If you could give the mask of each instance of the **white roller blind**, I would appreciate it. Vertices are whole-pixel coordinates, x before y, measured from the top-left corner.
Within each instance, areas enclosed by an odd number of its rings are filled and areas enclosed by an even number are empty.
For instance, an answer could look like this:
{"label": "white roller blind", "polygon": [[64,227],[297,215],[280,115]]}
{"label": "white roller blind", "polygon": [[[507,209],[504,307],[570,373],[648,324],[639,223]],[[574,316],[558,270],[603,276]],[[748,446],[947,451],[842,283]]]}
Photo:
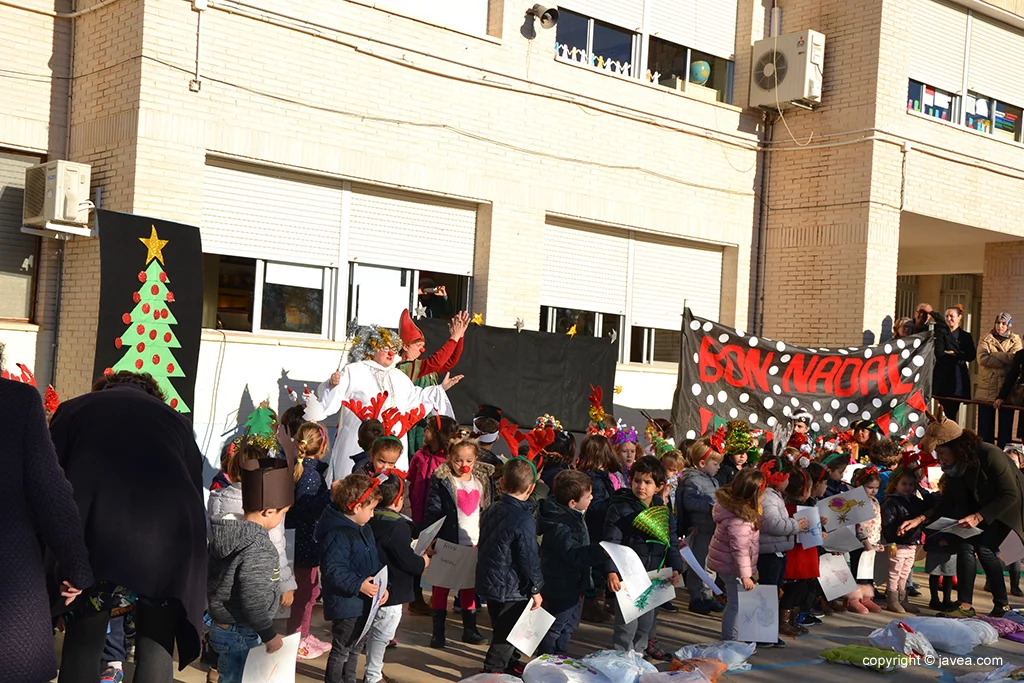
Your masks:
{"label": "white roller blind", "polygon": [[735,51],[737,19],[737,0],[696,0],[696,19],[697,27],[696,38],[692,47],[698,50],[727,59],[733,59]]}
{"label": "white roller blind", "polygon": [[625,314],[629,247],[627,232],[594,227],[576,227],[559,222],[547,222],[544,227],[541,305],[561,307],[613,314]]}
{"label": "white roller blind", "polygon": [[967,11],[939,0],[903,0],[908,4],[909,78],[957,94],[961,89],[966,45]]}
{"label": "white roller blind", "polygon": [[339,260],[342,192],[340,185],[316,184],[315,180],[285,173],[270,175],[250,169],[213,165],[206,165],[203,205],[202,244],[204,252],[252,258],[287,260],[310,265],[336,266]]}
{"label": "white roller blind", "polygon": [[570,10],[607,23],[632,31],[638,31],[642,28],[643,20],[643,0],[571,0],[565,2],[558,3],[558,7]]}
{"label": "white roller blind", "polygon": [[1024,32],[975,14],[972,19],[968,81],[969,89],[983,95],[1016,105],[1024,104],[1024,73],[1019,64],[1024,57]]}
{"label": "white roller blind", "polygon": [[375,0],[374,6],[385,11],[392,11],[468,33],[482,35],[486,34],[488,17],[488,0]]}
{"label": "white roller blind", "polygon": [[0,318],[30,319],[34,280],[38,265],[36,261],[39,238],[21,233],[25,170],[41,162],[37,157],[0,153]]}
{"label": "white roller blind", "polygon": [[349,225],[349,260],[361,263],[462,275],[473,275],[477,206],[379,188],[354,187],[352,191]]}
{"label": "white roller blind", "polygon": [[720,307],[722,276],[722,251],[718,248],[700,248],[673,238],[665,238],[638,234],[635,241],[631,314],[633,325],[673,330],[680,329],[685,301],[696,316],[716,320],[720,319]]}
{"label": "white roller blind", "polygon": [[648,31],[650,35],[685,47],[695,47],[697,32],[697,0],[650,0],[652,4],[649,18]]}

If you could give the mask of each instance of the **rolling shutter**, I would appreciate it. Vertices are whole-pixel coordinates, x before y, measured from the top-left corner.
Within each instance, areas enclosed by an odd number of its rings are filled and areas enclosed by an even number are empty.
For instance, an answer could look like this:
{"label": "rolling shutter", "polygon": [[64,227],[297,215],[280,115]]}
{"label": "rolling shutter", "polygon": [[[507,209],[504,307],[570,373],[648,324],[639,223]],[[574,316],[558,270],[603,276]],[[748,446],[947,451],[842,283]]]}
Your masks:
{"label": "rolling shutter", "polygon": [[696,0],[696,21],[700,24],[692,48],[726,59],[733,59],[735,51],[737,20],[737,0]]}
{"label": "rolling shutter", "polygon": [[720,307],[722,276],[722,249],[713,247],[703,248],[672,238],[637,234],[635,241],[631,316],[633,325],[672,330],[681,329],[684,300],[696,316],[716,320],[720,319]]}
{"label": "rolling shutter", "polygon": [[477,212],[476,206],[443,199],[409,194],[382,188],[352,187],[348,242],[349,260],[363,263],[460,275],[473,275]]}
{"label": "rolling shutter", "polygon": [[488,13],[488,0],[376,0],[374,7],[386,11],[393,11],[470,34],[485,35],[487,31]]}
{"label": "rolling shutter", "polygon": [[695,47],[696,35],[697,0],[652,0],[652,5],[650,13],[648,31],[651,36],[687,47]]}
{"label": "rolling shutter", "polygon": [[27,320],[32,318],[32,307],[34,279],[37,269],[37,249],[39,238],[21,233],[25,170],[41,162],[37,157],[0,153],[0,318],[7,318]]}
{"label": "rolling shutter", "polygon": [[967,11],[939,0],[905,0],[909,10],[908,26],[909,48],[909,78],[954,93],[959,93],[962,88],[962,80],[966,47],[967,21]]}
{"label": "rolling shutter", "polygon": [[1024,53],[1024,32],[975,14],[972,19],[968,81],[969,89],[982,95],[1013,104],[1018,105],[1024,104],[1024,75],[1016,63]]}
{"label": "rolling shutter", "polygon": [[541,293],[541,305],[559,307],[621,315],[625,313],[629,251],[628,236],[626,232],[591,226],[583,227],[560,222],[552,222],[550,218],[544,229],[542,274]]}
{"label": "rolling shutter", "polygon": [[229,165],[206,165],[203,203],[202,244],[204,252],[251,258],[282,260],[311,265],[337,266],[340,252],[342,191],[340,182],[333,186],[327,182],[297,174]]}
{"label": "rolling shutter", "polygon": [[643,0],[570,0],[559,4],[558,6],[619,27],[631,31],[641,31],[644,11]]}

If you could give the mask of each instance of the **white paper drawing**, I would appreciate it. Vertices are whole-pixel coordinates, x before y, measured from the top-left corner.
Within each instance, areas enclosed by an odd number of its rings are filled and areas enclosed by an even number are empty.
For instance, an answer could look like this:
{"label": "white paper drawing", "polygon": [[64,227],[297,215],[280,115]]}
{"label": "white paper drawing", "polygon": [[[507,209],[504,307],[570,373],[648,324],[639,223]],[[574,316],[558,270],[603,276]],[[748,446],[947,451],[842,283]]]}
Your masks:
{"label": "white paper drawing", "polygon": [[1000,557],[1004,565],[1008,565],[1019,560],[1024,559],[1024,544],[1019,536],[1016,532],[1011,530],[1000,546],[999,551]]}
{"label": "white paper drawing", "polygon": [[424,529],[419,535],[415,542],[414,551],[417,555],[423,556],[439,532],[447,517],[444,517]]}
{"label": "white paper drawing", "polygon": [[[290,566],[294,568],[296,533],[296,529],[285,529],[286,553],[286,557]],[[291,607],[280,607],[275,619],[286,619],[290,618]]]}
{"label": "white paper drawing", "polygon": [[822,535],[822,525],[819,511],[816,507],[806,506],[798,506],[793,517],[798,521],[802,519],[807,519],[809,524],[808,531],[798,533],[797,540],[804,548],[808,548],[821,546],[823,542]]}
{"label": "white paper drawing", "polygon": [[737,640],[745,642],[774,643],[778,640],[778,612],[779,604],[777,587],[769,585],[759,585],[750,591],[740,590],[738,595]]}
{"label": "white paper drawing", "polygon": [[721,595],[722,591],[710,577],[703,566],[700,565],[692,551],[687,545],[680,550],[680,553],[690,570],[695,572],[700,579],[710,588],[714,595]]}
{"label": "white paper drawing", "polygon": [[819,557],[819,583],[827,601],[831,601],[847,595],[856,588],[856,582],[843,556],[828,554]]}
{"label": "white paper drawing", "polygon": [[670,568],[666,568],[659,571],[648,573],[649,586],[641,592],[630,592],[624,583],[622,589],[615,594],[623,618],[626,623],[632,622],[640,616],[675,598],[675,587],[670,581],[674,571]]}
{"label": "white paper drawing", "polygon": [[632,595],[639,596],[652,584],[648,573],[638,555],[629,547],[604,541],[599,544],[606,552],[617,569],[623,589]]}
{"label": "white paper drawing", "polygon": [[282,638],[282,647],[274,653],[268,653],[263,644],[249,650],[246,659],[242,677],[242,683],[295,683],[296,661],[299,647],[300,637],[299,632]]}
{"label": "white paper drawing", "polygon": [[856,580],[874,580],[875,574],[875,564],[876,550],[864,551],[860,556],[855,574]]}
{"label": "white paper drawing", "polygon": [[852,478],[854,473],[865,466],[861,464],[852,464],[847,466],[844,472],[842,477],[842,481],[848,484],[852,483]]}
{"label": "white paper drawing", "polygon": [[957,519],[941,517],[925,528],[933,531],[937,533],[949,533],[965,539],[978,535],[982,533],[981,529],[976,527],[972,528],[961,528]]}
{"label": "white paper drawing", "polygon": [[874,510],[863,487],[858,487],[822,500],[816,505],[823,523],[824,530],[829,532],[841,526],[870,521],[874,515]]}
{"label": "white paper drawing", "polygon": [[477,560],[477,549],[470,546],[462,546],[438,538],[435,547],[436,554],[432,558],[429,566],[423,575],[422,582],[430,586],[438,586],[456,590],[473,587],[475,583],[475,576]]}
{"label": "white paper drawing", "polygon": [[842,526],[832,531],[828,532],[828,538],[824,540],[823,545],[824,549],[830,552],[837,552],[844,553],[859,549],[863,547],[863,542],[856,537],[856,533],[854,527],[850,526]]}
{"label": "white paper drawing", "polygon": [[531,610],[532,602],[530,602],[518,620],[507,638],[507,642],[517,648],[527,657],[531,657],[555,621],[555,617],[542,608]]}
{"label": "white paper drawing", "polygon": [[385,565],[374,578],[374,584],[378,586],[378,593],[373,597],[367,619],[362,632],[356,642],[357,643],[363,640],[372,626],[376,615],[380,608],[388,585],[388,567]]}

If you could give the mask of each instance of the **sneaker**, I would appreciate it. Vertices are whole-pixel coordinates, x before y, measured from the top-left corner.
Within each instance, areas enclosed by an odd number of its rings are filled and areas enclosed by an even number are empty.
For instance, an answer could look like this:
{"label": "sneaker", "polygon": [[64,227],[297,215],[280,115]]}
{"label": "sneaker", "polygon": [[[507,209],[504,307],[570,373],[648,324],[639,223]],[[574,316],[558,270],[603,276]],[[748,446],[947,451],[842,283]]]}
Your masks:
{"label": "sneaker", "polygon": [[313,647],[310,642],[310,637],[306,637],[301,640],[299,645],[297,657],[298,660],[309,660],[318,658],[322,653]]}
{"label": "sneaker", "polygon": [[506,668],[504,673],[514,676],[518,677],[522,677],[525,668],[525,664],[517,660],[510,663]]}
{"label": "sneaker", "polygon": [[915,586],[906,586],[906,595],[913,597],[919,597],[921,594],[920,590]]}
{"label": "sneaker", "polygon": [[943,611],[945,608],[944,604],[938,597],[933,597],[930,601],[928,606],[930,610]]}
{"label": "sneaker", "polygon": [[811,626],[818,625],[823,623],[821,619],[817,618],[813,613],[808,613],[800,619],[799,623],[805,626]]}
{"label": "sneaker", "polygon": [[1014,588],[1010,590],[1010,595],[1016,597],[1024,597],[1024,591],[1023,591],[1018,587],[1019,588]]}
{"label": "sneaker", "polygon": [[715,599],[709,599],[708,603],[712,612],[718,613],[722,613],[725,609],[725,605]]}
{"label": "sneaker", "polygon": [[101,674],[100,683],[121,683],[124,677],[124,673],[122,669],[109,667]]}
{"label": "sneaker", "polygon": [[679,611],[677,607],[670,602],[660,605],[660,610],[668,613],[676,613]]}
{"label": "sneaker", "polygon": [[643,654],[649,659],[657,661],[665,661],[669,662],[675,659],[673,655],[662,650],[656,645],[655,641],[649,641],[648,645]]}
{"label": "sneaker", "polygon": [[953,610],[941,612],[937,615],[938,617],[949,618],[972,618],[977,616],[976,610],[972,608],[966,610],[957,606]]}
{"label": "sneaker", "polygon": [[810,610],[809,614],[817,618],[820,617],[825,616],[825,611],[818,608],[814,608]]}
{"label": "sneaker", "polygon": [[785,643],[781,638],[774,642],[759,642],[755,643],[757,648],[768,649],[782,649],[786,647]]}
{"label": "sneaker", "polygon": [[397,648],[398,644],[398,643],[397,639],[391,639],[388,644],[387,643],[386,649],[392,649]]}

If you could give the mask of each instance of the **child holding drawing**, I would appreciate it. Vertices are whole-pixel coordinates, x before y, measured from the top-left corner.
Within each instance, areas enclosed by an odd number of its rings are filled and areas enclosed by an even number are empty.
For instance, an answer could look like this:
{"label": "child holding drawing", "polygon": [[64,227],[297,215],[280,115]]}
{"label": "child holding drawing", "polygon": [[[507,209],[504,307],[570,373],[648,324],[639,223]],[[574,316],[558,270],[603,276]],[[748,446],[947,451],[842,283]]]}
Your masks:
{"label": "child holding drawing", "polygon": [[921,543],[922,532],[920,528],[914,528],[901,536],[898,531],[903,522],[925,514],[930,507],[917,495],[918,477],[916,471],[909,469],[895,470],[890,478],[884,501],[881,506],[882,524],[882,535],[887,545],[889,571],[886,597],[888,610],[898,614],[908,613],[917,614],[921,611],[909,602],[906,591],[907,578],[911,575],[917,550]]}
{"label": "child holding drawing", "polygon": [[762,501],[765,496],[765,475],[756,469],[740,470],[732,481],[724,487],[716,491],[716,501],[713,511],[716,527],[708,550],[707,568],[718,573],[719,578],[725,583],[728,600],[722,618],[721,632],[723,641],[735,641],[739,639],[737,627],[739,588],[749,591],[754,589],[753,577],[758,561]]}
{"label": "child holding drawing", "polygon": [[[787,622],[795,629],[798,635],[805,635],[810,632],[798,622],[800,613],[808,612],[814,596],[814,587],[820,574],[819,569],[818,547],[805,548],[800,542],[795,542],[793,548],[787,553],[783,587],[783,594],[780,606],[780,623]],[[790,467],[785,472],[790,476],[786,491],[786,509],[790,516],[795,515],[797,506],[805,506],[812,489],[812,481],[805,471],[798,467]],[[812,624],[821,622],[812,620]]]}
{"label": "child holding drawing", "polygon": [[847,600],[847,610],[856,613],[880,612],[881,608],[873,601],[874,594],[873,568],[867,572],[872,575],[863,579],[857,578],[859,563],[863,553],[875,550],[881,539],[881,511],[877,498],[877,494],[881,484],[881,478],[876,466],[856,470],[853,477],[853,484],[857,487],[863,487],[866,495],[873,506],[874,514],[871,520],[856,524],[855,530],[857,538],[862,542],[864,548],[855,550],[850,553],[851,569],[860,588],[861,597],[857,599],[851,598]]}

